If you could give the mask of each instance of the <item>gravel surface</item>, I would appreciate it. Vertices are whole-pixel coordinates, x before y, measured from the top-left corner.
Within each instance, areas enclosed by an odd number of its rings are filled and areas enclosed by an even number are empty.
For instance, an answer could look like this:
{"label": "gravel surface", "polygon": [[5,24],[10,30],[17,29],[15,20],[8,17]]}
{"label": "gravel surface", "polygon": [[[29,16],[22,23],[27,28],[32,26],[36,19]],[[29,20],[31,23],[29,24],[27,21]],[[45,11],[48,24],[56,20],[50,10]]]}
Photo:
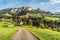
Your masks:
{"label": "gravel surface", "polygon": [[29,32],[23,28],[20,28],[17,33],[16,33],[12,39],[13,40],[39,40]]}

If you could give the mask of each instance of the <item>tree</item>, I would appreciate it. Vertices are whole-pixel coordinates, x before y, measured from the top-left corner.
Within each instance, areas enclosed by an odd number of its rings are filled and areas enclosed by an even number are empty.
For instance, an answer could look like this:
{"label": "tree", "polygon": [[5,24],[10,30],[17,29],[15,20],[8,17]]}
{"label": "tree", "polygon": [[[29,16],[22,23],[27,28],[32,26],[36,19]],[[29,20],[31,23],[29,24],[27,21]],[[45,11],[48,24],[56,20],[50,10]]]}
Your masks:
{"label": "tree", "polygon": [[32,23],[34,27],[35,25],[38,29],[38,26],[40,26],[40,23],[38,19],[37,18],[33,18]]}

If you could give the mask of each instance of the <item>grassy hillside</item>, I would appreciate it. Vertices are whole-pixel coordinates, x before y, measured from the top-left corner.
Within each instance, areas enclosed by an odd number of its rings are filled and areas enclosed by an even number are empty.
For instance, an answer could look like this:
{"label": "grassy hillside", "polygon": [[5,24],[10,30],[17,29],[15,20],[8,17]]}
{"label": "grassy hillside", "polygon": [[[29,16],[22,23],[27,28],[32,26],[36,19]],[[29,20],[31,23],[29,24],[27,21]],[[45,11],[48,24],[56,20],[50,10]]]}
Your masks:
{"label": "grassy hillside", "polygon": [[16,28],[2,28],[1,26],[0,31],[0,40],[11,40],[12,37],[16,31]]}
{"label": "grassy hillside", "polygon": [[47,29],[36,28],[32,26],[27,27],[29,26],[25,26],[24,28],[28,30],[34,34],[42,40],[60,40],[60,33],[58,32]]}
{"label": "grassy hillside", "polygon": [[45,19],[55,21],[55,20],[59,20],[59,18],[51,17],[46,16]]}
{"label": "grassy hillside", "polygon": [[[42,17],[42,14],[36,13],[38,14],[34,14],[30,13],[32,14],[28,14],[21,16],[19,17],[22,18],[24,17],[27,18],[30,16],[35,17]],[[59,18],[54,17],[50,16],[52,17],[46,15],[45,14],[44,19],[55,21],[55,20],[59,20]]]}
{"label": "grassy hillside", "polygon": [[2,23],[4,22],[0,23],[0,40],[11,40],[12,37],[15,33],[17,29],[16,27],[11,28],[7,27],[3,27],[4,23]]}

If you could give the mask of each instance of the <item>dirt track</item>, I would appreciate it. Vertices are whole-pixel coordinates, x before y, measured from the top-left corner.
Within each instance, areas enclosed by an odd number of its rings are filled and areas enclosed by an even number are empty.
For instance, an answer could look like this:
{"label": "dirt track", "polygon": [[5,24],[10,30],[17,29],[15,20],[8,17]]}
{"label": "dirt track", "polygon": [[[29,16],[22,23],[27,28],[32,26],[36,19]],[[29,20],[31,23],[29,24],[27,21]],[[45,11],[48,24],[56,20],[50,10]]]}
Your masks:
{"label": "dirt track", "polygon": [[29,32],[23,28],[20,28],[19,30],[12,39],[13,40],[39,40]]}

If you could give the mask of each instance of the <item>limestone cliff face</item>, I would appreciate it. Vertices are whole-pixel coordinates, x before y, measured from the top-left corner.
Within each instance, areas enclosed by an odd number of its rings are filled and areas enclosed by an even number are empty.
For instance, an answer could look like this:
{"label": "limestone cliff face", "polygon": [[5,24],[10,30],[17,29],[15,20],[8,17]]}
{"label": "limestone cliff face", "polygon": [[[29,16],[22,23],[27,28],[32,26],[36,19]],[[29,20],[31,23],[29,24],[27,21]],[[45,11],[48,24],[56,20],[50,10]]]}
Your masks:
{"label": "limestone cliff face", "polygon": [[37,9],[33,9],[33,8],[29,6],[30,7],[26,7],[14,8],[9,8],[1,10],[0,11],[0,17],[5,15],[2,14],[7,14],[7,13],[11,15],[14,15],[15,13],[15,17],[17,14],[17,16],[24,15],[28,13],[30,16],[30,12],[32,14],[37,14],[37,13],[45,15],[49,15],[53,16],[51,14],[53,13],[46,11],[42,10],[39,8]]}

